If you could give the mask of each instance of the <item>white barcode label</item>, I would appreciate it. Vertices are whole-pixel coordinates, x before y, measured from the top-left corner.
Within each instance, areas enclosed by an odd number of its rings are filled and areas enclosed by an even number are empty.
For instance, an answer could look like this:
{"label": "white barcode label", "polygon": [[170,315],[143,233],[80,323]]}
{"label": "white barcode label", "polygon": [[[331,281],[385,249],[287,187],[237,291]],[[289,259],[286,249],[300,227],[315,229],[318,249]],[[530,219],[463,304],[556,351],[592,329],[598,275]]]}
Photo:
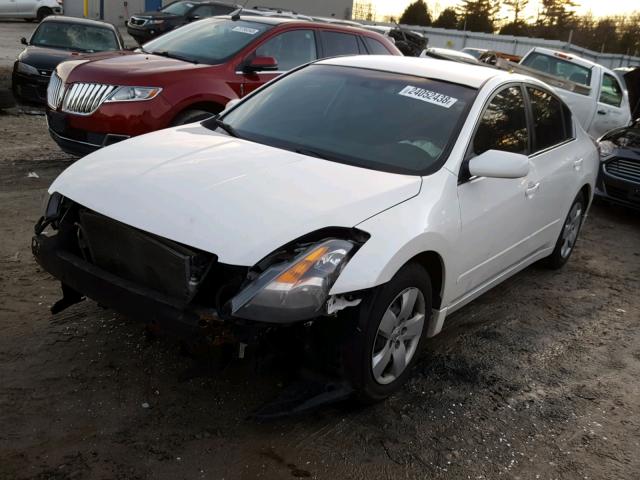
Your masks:
{"label": "white barcode label", "polygon": [[440,93],[409,85],[403,88],[398,94],[401,95],[441,106],[447,108],[449,108],[456,103],[458,99]]}

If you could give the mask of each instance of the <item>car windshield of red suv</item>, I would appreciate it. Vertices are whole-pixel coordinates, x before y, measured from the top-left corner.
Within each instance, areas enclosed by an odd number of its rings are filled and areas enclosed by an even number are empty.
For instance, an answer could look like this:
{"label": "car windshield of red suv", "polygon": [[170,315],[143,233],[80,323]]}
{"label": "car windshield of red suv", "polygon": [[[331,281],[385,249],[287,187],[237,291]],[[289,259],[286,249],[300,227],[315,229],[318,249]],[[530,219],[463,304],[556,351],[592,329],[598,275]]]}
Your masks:
{"label": "car windshield of red suv", "polygon": [[142,52],[166,56],[194,63],[219,64],[235,54],[272,27],[272,25],[246,21],[237,21],[213,18],[198,21],[172,31],[158,38],[147,43],[141,48]]}
{"label": "car windshield of red suv", "polygon": [[112,30],[88,25],[73,24],[61,22],[44,22],[38,27],[31,40],[31,45],[43,47],[82,51],[85,52],[95,52],[119,50],[119,46],[115,34]]}

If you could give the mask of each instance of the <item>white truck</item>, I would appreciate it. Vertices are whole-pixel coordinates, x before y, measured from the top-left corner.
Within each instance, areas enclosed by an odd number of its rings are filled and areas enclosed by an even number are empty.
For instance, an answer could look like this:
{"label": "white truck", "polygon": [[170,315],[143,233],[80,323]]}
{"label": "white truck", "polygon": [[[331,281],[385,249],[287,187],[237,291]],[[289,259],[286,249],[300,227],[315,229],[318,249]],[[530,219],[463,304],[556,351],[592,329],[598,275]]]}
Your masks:
{"label": "white truck", "polygon": [[600,65],[568,53],[537,47],[529,51],[517,64],[499,58],[497,67],[536,77],[553,87],[556,92],[570,107],[578,120],[591,137],[597,139],[609,130],[629,125],[631,116],[628,93],[622,87],[618,78],[614,72]]}

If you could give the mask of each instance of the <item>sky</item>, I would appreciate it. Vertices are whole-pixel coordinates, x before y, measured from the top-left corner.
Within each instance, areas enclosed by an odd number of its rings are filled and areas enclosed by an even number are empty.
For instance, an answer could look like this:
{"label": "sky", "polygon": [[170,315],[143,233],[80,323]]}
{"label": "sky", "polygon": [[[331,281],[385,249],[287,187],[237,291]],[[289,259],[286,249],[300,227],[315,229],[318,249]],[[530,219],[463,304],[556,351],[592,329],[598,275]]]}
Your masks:
{"label": "sky", "polygon": [[[636,10],[640,11],[640,0],[575,0],[580,6],[576,13],[582,14],[592,12],[594,16],[602,16],[624,14]],[[381,19],[384,15],[390,15],[399,16],[406,7],[413,0],[366,0],[372,2],[375,7],[377,17]],[[431,12],[437,13],[445,8],[458,5],[461,0],[425,0]],[[530,0],[526,13],[534,17],[541,2],[538,0]]]}

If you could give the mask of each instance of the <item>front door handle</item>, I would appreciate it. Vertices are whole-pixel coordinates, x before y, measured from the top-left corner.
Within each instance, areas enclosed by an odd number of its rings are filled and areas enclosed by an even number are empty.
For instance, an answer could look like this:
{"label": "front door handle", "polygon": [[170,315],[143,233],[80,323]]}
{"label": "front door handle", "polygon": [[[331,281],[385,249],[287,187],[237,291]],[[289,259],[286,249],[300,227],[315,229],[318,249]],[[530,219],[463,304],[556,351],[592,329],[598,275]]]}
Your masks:
{"label": "front door handle", "polygon": [[573,161],[573,168],[577,171],[579,171],[581,168],[583,163],[583,159],[578,159]]}
{"label": "front door handle", "polygon": [[600,115],[606,115],[607,112],[604,110],[599,110],[596,112]]}
{"label": "front door handle", "polygon": [[525,190],[525,194],[526,198],[532,198],[538,190],[540,186],[540,182],[538,182],[534,184],[533,183],[529,183],[529,184]]}

